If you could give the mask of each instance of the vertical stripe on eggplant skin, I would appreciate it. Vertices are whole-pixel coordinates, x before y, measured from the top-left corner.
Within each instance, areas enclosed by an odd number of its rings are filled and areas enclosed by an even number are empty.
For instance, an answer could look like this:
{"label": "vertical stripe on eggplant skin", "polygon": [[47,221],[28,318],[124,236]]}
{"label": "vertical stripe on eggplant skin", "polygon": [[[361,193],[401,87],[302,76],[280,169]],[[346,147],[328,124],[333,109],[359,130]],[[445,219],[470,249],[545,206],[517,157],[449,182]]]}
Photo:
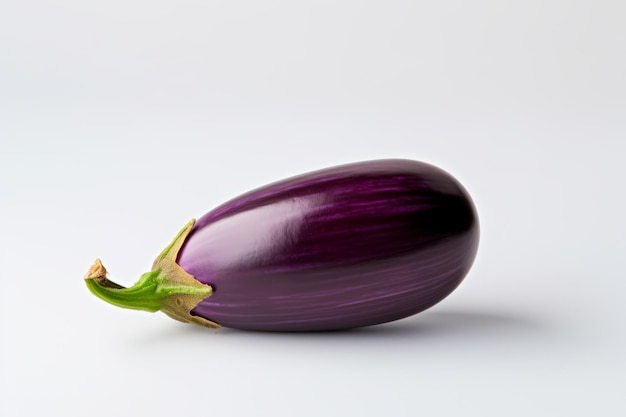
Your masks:
{"label": "vertical stripe on eggplant skin", "polygon": [[210,212],[197,221],[178,254],[177,263],[198,281],[211,287],[214,292],[192,309],[191,314],[234,328],[271,331],[307,331],[334,330],[378,324],[410,316],[434,305],[451,293],[466,275],[474,259],[478,244],[478,222],[474,207],[467,193],[455,179],[440,169],[420,162],[404,160],[382,160],[345,165],[295,177],[257,189],[232,200]]}

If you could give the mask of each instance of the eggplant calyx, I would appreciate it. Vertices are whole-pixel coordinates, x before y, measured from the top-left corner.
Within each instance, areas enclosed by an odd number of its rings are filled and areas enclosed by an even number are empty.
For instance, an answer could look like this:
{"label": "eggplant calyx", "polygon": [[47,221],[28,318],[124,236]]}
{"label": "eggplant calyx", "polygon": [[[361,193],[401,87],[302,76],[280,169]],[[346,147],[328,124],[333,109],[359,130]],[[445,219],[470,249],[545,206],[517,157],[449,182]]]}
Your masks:
{"label": "eggplant calyx", "polygon": [[218,328],[218,324],[199,316],[192,315],[191,311],[204,299],[212,294],[212,287],[202,283],[197,280],[176,263],[178,253],[195,222],[193,219],[182,229],[171,244],[156,258],[151,271],[143,274],[133,286],[126,288],[108,279],[106,270],[98,258],[84,277],[87,287],[94,295],[118,307],[155,312],[160,310],[169,316],[179,321],[196,324],[212,328]]}

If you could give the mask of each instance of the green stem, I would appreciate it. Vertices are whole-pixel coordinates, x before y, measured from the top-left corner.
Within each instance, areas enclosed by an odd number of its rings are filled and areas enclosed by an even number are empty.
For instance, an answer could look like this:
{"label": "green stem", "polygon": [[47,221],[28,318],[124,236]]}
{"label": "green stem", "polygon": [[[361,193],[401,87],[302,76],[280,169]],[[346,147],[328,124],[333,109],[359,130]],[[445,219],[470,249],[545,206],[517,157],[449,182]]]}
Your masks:
{"label": "green stem", "polygon": [[[161,307],[159,285],[156,279],[158,274],[153,272],[149,272],[142,275],[138,282],[130,288],[125,288],[108,280],[106,277],[95,277],[86,279],[87,286],[92,293],[98,297],[111,304],[124,308],[154,312],[158,311]],[[101,262],[96,259],[96,263]]]}
{"label": "green stem", "polygon": [[195,221],[191,220],[181,231],[174,240],[155,260],[152,271],[144,274],[140,278],[133,286],[126,288],[106,278],[107,272],[98,258],[85,276],[85,281],[88,288],[93,294],[111,304],[124,308],[154,312],[159,310],[180,321],[202,325],[208,327],[220,327],[210,320],[191,314],[191,310],[201,301],[212,294],[212,287],[201,283],[181,268],[176,262],[177,255],[185,240],[192,228]]}

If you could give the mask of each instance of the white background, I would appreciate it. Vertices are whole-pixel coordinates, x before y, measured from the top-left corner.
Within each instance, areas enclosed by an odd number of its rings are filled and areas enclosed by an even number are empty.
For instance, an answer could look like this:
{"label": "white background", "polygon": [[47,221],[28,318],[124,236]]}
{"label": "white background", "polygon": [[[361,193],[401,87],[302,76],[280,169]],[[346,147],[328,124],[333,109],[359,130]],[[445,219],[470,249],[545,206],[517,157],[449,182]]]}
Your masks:
{"label": "white background", "polygon": [[[626,59],[626,5],[620,0],[287,1],[4,0],[0,5],[0,416],[415,416],[419,415],[488,416],[626,415],[625,253]],[[482,225],[481,247],[474,268],[456,292],[429,311],[395,323],[349,332],[322,334],[266,334],[221,329],[214,332],[175,322],[164,315],[117,309],[91,296],[81,278],[96,257],[102,258],[112,279],[128,286],[150,267],[152,260],[188,220],[245,191],[285,177],[341,163],[389,157],[411,158],[436,164],[458,177],[475,199]]]}

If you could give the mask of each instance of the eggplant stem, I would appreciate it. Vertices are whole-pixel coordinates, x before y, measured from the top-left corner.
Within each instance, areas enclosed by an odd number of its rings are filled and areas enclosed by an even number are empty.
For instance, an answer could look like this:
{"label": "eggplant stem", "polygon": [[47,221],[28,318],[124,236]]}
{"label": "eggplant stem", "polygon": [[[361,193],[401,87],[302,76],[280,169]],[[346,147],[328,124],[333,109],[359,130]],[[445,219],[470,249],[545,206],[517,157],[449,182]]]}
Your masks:
{"label": "eggplant stem", "polygon": [[106,278],[107,272],[100,259],[96,259],[84,278],[88,288],[93,294],[109,303],[123,308],[153,312],[160,310],[174,319],[185,322],[197,324],[212,328],[220,327],[216,322],[190,314],[198,303],[212,294],[212,287],[198,281],[179,266],[176,262],[178,253],[196,221],[192,220],[181,230],[174,240],[155,260],[152,271],[143,274],[135,284],[127,288]]}

